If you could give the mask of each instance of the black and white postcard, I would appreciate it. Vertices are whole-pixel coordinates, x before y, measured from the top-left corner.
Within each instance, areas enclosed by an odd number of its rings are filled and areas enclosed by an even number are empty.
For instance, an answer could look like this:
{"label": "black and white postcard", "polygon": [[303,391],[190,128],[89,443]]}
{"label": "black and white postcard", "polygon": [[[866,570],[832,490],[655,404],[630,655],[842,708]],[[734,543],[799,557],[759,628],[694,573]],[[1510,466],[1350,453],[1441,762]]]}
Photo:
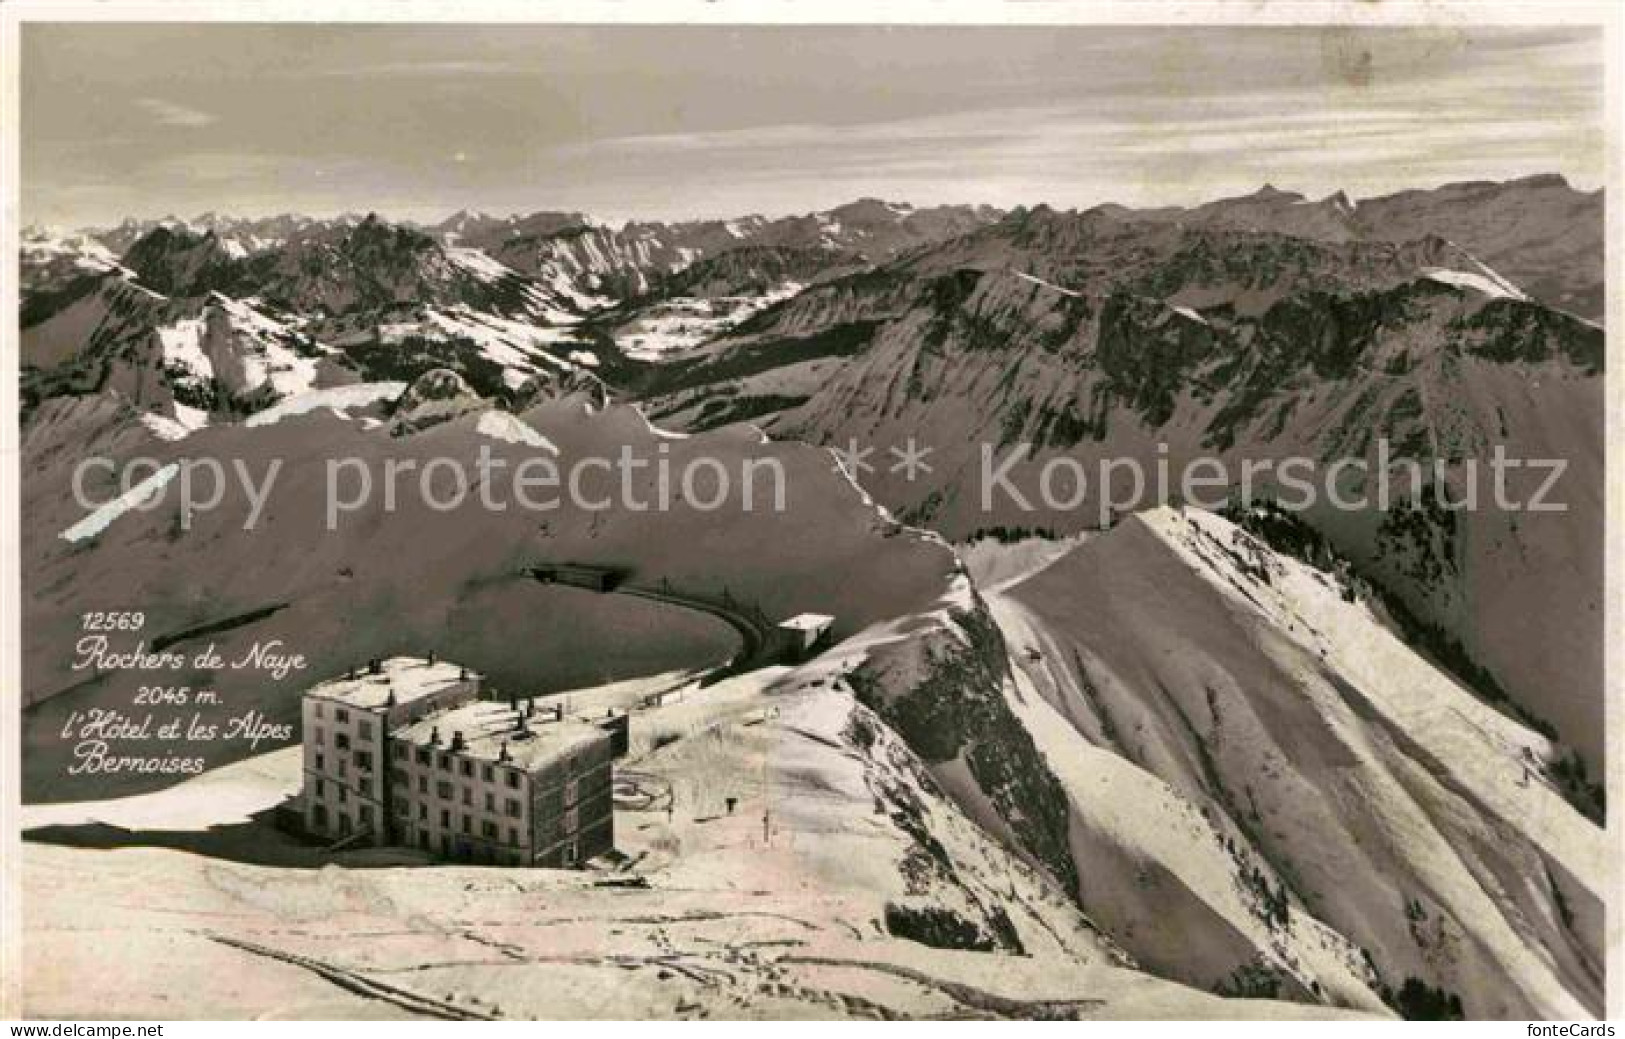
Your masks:
{"label": "black and white postcard", "polygon": [[1389,4],[1080,4],[8,5],[5,16],[4,651],[4,1017],[38,1022],[683,1020],[1512,1021],[1530,1029],[1609,1018],[1621,844],[1607,823],[1620,746],[1608,708],[1621,641],[1608,524],[1618,520],[1606,244],[1618,153],[1618,7],[1395,0]]}

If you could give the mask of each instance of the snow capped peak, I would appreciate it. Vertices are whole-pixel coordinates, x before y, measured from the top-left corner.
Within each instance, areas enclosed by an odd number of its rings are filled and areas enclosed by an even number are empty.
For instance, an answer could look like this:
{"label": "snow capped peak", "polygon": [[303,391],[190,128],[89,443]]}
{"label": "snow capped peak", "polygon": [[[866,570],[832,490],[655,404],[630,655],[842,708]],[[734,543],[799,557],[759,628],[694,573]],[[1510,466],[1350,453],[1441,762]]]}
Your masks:
{"label": "snow capped peak", "polygon": [[1300,201],[1305,197],[1297,192],[1284,191],[1277,188],[1271,183],[1265,183],[1261,188],[1248,197],[1253,200],[1266,201]]}
{"label": "snow capped peak", "polygon": [[117,257],[103,243],[83,232],[67,233],[35,225],[25,229],[20,239],[23,264],[43,265],[57,263],[66,263],[81,271],[110,271],[118,267]]}

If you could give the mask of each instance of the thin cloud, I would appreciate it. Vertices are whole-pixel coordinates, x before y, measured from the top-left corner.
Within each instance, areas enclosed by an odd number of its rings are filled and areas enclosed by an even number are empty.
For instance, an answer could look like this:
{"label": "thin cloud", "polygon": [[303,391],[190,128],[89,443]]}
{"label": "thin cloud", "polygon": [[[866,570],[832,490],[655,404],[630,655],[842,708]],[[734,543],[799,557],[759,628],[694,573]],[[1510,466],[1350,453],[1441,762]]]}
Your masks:
{"label": "thin cloud", "polygon": [[136,104],[161,125],[179,127],[196,128],[206,126],[216,122],[216,117],[210,113],[155,98],[138,98]]}
{"label": "thin cloud", "polygon": [[387,77],[431,78],[436,77],[500,76],[535,73],[536,66],[528,67],[507,62],[472,60],[443,60],[445,61],[387,62],[330,68],[317,71],[313,74],[323,78],[364,79]]}
{"label": "thin cloud", "polygon": [[[1316,29],[1015,29],[474,26],[221,26],[151,29],[66,25],[24,36],[23,207],[43,221],[86,223],[172,210],[453,208],[572,208],[608,217],[662,218],[800,212],[866,195],[930,202],[1180,205],[1252,190],[1266,180],[1319,198],[1341,188],[1362,196],[1440,183],[1560,171],[1584,189],[1601,184],[1606,166],[1602,36],[1591,30],[1383,30],[1329,33]],[[219,63],[197,63],[200,33]]]}

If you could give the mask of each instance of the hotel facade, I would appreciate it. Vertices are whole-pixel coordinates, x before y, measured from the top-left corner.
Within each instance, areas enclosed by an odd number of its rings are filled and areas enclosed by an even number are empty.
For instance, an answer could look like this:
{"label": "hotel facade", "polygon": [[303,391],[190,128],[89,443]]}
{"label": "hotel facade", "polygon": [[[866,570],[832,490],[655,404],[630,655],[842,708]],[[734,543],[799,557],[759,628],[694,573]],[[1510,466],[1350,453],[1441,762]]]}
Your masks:
{"label": "hotel facade", "polygon": [[341,843],[412,847],[443,859],[487,864],[574,867],[613,849],[612,729],[626,725],[624,717],[597,723],[566,717],[556,708],[481,700],[481,676],[449,663],[405,657],[370,662],[364,673],[317,685],[304,696],[305,768],[302,819],[309,834]]}

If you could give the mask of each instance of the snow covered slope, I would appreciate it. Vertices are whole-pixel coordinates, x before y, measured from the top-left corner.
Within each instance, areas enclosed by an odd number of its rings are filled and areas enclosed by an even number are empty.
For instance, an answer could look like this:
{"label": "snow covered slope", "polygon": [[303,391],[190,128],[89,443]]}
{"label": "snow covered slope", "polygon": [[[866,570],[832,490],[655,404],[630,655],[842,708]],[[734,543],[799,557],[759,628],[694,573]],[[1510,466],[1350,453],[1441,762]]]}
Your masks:
{"label": "snow covered slope", "polygon": [[[866,488],[901,517],[958,539],[988,527],[1042,526],[1067,534],[1104,522],[1102,463],[1138,462],[1143,499],[1153,498],[1159,466],[1177,476],[1192,459],[1221,460],[1233,491],[1248,464],[1307,458],[1321,478],[1342,458],[1362,459],[1376,473],[1378,444],[1424,473],[1448,465],[1452,501],[1462,497],[1463,459],[1474,462],[1487,493],[1490,456],[1561,460],[1566,467],[1549,498],[1567,511],[1528,514],[1491,506],[1440,513],[1331,509],[1324,494],[1310,519],[1425,622],[1446,634],[1509,695],[1601,768],[1603,333],[1590,323],[1524,298],[1462,248],[1437,237],[1405,243],[1327,242],[1260,233],[1125,223],[1109,216],[1032,211],[886,267],[811,286],[685,362],[662,368],[646,389],[650,415],[671,426],[705,430],[733,422],[757,424],[773,435],[842,447],[853,440],[880,452],[914,441],[932,448],[929,474],[877,465],[863,476]],[[1087,474],[1081,499],[1066,506],[1045,506],[1043,467],[1059,460]],[[1532,466],[1514,475],[1514,502],[1531,502],[1540,477]],[[1132,501],[1130,474],[1119,469],[1114,497]],[[1406,495],[1405,470],[1397,467],[1394,484]]]}
{"label": "snow covered slope", "polygon": [[[1211,985],[1249,957],[1288,990],[1297,984],[1347,1000],[1361,977],[1403,1003],[1402,991],[1456,996],[1469,1017],[1592,1016],[1602,1009],[1602,900],[1609,870],[1604,833],[1570,806],[1548,775],[1561,749],[1480,701],[1396,637],[1379,614],[1330,575],[1276,553],[1218,516],[1195,510],[1160,509],[1134,517],[990,599],[1018,669],[1011,703],[1056,768],[1073,809],[1072,840],[1085,910],[1144,963],[1195,983]],[[1138,862],[1140,881],[1126,884],[1124,866]]]}
{"label": "snow covered slope", "polygon": [[[297,844],[264,824],[264,813],[297,784],[298,757],[284,752],[261,756],[145,797],[29,809],[24,824],[37,827],[24,853],[31,972],[23,979],[30,1015],[84,1013],[84,990],[68,980],[90,974],[114,979],[96,998],[126,1014],[371,1018],[412,1015],[529,1018],[883,1018],[944,1016],[1006,1019],[1156,1017],[1327,1018],[1349,1015],[1313,1006],[1222,999],[1136,970],[1047,879],[1004,850],[945,797],[910,750],[842,687],[805,672],[771,669],[703,688],[689,683],[635,717],[632,751],[617,770],[616,829],[622,867],[601,863],[586,872],[421,865],[412,851],[344,853],[326,870],[321,850]],[[623,694],[613,687],[571,692],[574,708],[593,711]],[[86,942],[83,927],[93,915],[100,933],[120,939]],[[134,884],[145,892],[139,900],[118,896]],[[140,982],[125,968],[138,955]]]}
{"label": "snow covered slope", "polygon": [[[360,402],[346,395],[298,396],[271,423],[208,426],[175,443],[158,441],[127,405],[51,402],[24,440],[30,596],[24,724],[29,798],[79,799],[173,783],[164,775],[63,775],[62,721],[71,710],[129,702],[140,671],[87,675],[70,668],[81,613],[115,598],[143,604],[150,639],[279,607],[272,622],[243,624],[210,636],[223,654],[239,654],[272,629],[325,674],[340,673],[358,659],[426,645],[480,670],[505,687],[539,690],[725,661],[736,648],[732,631],[710,615],[632,596],[595,594],[538,584],[524,570],[537,562],[567,560],[624,568],[632,583],[747,604],[778,618],[812,610],[837,616],[839,634],[920,609],[935,598],[954,562],[945,546],[881,521],[820,449],[725,432],[682,439],[662,438],[629,406],[588,413],[577,395],[545,396],[520,416],[497,412],[448,372],[430,373],[403,393],[387,426],[337,416]],[[260,515],[236,484],[217,509],[200,512],[183,528],[177,480],[76,542],[57,537],[94,512],[75,504],[70,486],[81,449],[103,450],[119,463],[138,453],[160,461],[213,459],[262,483],[280,465]],[[663,467],[673,491],[695,458],[729,471],[729,503],[700,508],[675,493],[668,508],[598,510],[570,505],[563,478],[551,490],[531,485],[522,500],[510,481],[520,462],[545,456],[565,471],[581,459],[620,459],[623,449],[638,463],[629,480],[637,501],[655,501]],[[269,682],[251,670],[177,674],[174,681],[213,682],[233,713],[257,707],[272,718],[297,717],[297,682]],[[448,510],[444,482],[424,494],[417,474],[384,487],[385,465],[459,464],[472,482],[484,451],[502,464],[490,474],[496,509],[473,493]],[[588,467],[579,486],[589,502],[619,495],[621,474]],[[95,502],[117,498],[121,491],[98,469],[86,489]],[[347,458],[344,484],[329,498],[327,461]],[[239,744],[221,743],[211,766],[243,753]],[[356,501],[329,524],[329,503]],[[777,482],[786,508],[769,508]],[[363,467],[374,493],[359,495]],[[552,509],[524,506],[551,497]],[[376,400],[377,386],[354,394]]]}

